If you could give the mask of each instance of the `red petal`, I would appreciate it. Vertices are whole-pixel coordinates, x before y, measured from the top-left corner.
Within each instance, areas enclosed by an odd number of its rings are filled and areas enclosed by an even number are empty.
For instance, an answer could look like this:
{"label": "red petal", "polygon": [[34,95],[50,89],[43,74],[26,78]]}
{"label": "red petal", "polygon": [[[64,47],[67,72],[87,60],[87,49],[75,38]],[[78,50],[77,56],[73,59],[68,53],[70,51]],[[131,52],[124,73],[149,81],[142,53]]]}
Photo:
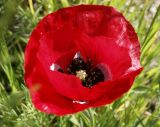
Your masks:
{"label": "red petal", "polygon": [[85,58],[89,57],[94,63],[94,65],[96,65],[100,63],[104,63],[104,64],[108,65],[109,68],[111,72],[112,76],[113,79],[117,78],[124,74],[128,69],[130,66],[131,68],[131,59],[128,53],[128,49],[127,49],[116,44],[116,40],[112,38],[108,38],[103,36],[89,36],[83,33],[79,36],[77,36],[77,46],[82,54]]}
{"label": "red petal", "polygon": [[[52,33],[48,33],[45,38],[41,39],[41,45],[40,45],[37,57],[38,57],[39,61],[42,65],[45,70],[46,74],[48,75],[48,79],[52,84],[57,91],[61,94],[71,99],[76,100],[89,100],[98,98],[102,96],[105,92],[105,90],[103,85],[97,85],[97,86],[90,89],[87,88],[82,86],[80,79],[75,76],[64,74],[54,71],[50,70],[50,66],[55,63],[59,65],[64,69],[69,63],[75,54],[76,53],[76,49],[74,50],[69,50],[68,52],[64,52],[62,55],[62,52],[58,53],[58,55],[55,55],[54,51],[51,50],[52,45],[50,44],[54,43],[52,38],[51,40],[51,38],[53,34]],[[106,87],[111,87],[109,86],[105,86]],[[106,70],[108,69],[107,67]],[[58,40],[57,42],[59,42]]]}
{"label": "red petal", "polygon": [[97,35],[102,35],[110,38],[114,38],[115,39],[117,44],[121,47],[124,47],[128,49],[128,52],[131,58],[132,67],[131,65],[130,70],[131,71],[135,71],[135,70],[140,68],[141,66],[139,61],[140,59],[140,44],[138,40],[137,34],[136,34],[134,29],[131,24],[127,21],[123,15],[117,11],[113,9],[112,12],[114,12],[110,19],[105,22],[99,29],[97,33],[99,34]]}
{"label": "red petal", "polygon": [[[119,98],[130,89],[133,83],[135,78],[143,69],[144,68],[141,68],[137,70],[132,72],[131,73],[120,78],[116,80],[111,83],[112,87],[111,86],[109,90],[106,89],[106,93],[101,97],[95,100],[90,101],[90,105],[93,107],[95,107],[111,103],[112,102]],[[102,84],[104,85],[106,83],[107,85],[107,82],[103,82]]]}
{"label": "red petal", "polygon": [[[64,11],[59,10],[58,12],[52,13],[48,15],[40,21],[36,27],[33,31],[31,35],[28,43],[25,50],[25,60],[24,64],[25,72],[25,79],[27,79],[31,74],[32,73],[37,60],[36,57],[39,47],[40,44],[39,41],[46,33],[52,31],[52,33],[56,32],[56,31],[62,27],[63,27],[63,25],[67,23],[67,19],[69,20],[72,16],[72,9],[68,14],[68,11],[65,11],[64,15],[63,12]],[[61,28],[60,32],[62,30]],[[70,36],[69,34],[68,38]],[[67,24],[66,26],[68,26]]]}
{"label": "red petal", "polygon": [[[100,6],[86,5],[83,5],[75,7],[66,9],[67,10],[71,10],[76,8],[77,10],[75,10],[71,20],[72,26],[76,27],[75,28],[75,29],[79,29],[85,33],[89,35],[96,36],[105,36],[109,38],[113,38],[115,39],[117,44],[121,47],[124,47],[128,49],[128,54],[130,55],[131,59],[131,65],[128,71],[135,71],[135,70],[140,68],[141,67],[140,64],[139,59],[140,61],[140,46],[137,35],[134,30],[132,26],[125,18],[122,14],[115,9],[111,7]],[[77,11],[76,15],[75,13]]]}
{"label": "red petal", "polygon": [[72,102],[74,101],[58,93],[51,84],[48,80],[48,78],[46,74],[44,72],[43,67],[39,64],[37,65],[36,66],[36,70],[35,68],[34,74],[32,78],[32,82],[30,82],[31,80],[28,82],[27,83],[29,84],[30,92],[32,96],[32,100],[35,107],[44,112],[60,115],[63,115],[72,113],[77,112],[84,109],[89,106],[86,104],[79,104]]}
{"label": "red petal", "polygon": [[[59,72],[50,70],[50,66],[55,63],[59,65],[63,68],[65,68],[73,58],[73,57],[76,53],[76,50],[72,50],[64,53],[60,55],[56,58],[56,56],[54,57],[53,51],[50,51],[50,46],[45,46],[48,44],[48,40],[41,41],[41,43],[42,46],[40,46],[39,51],[37,56],[39,60],[39,64],[40,62],[45,70],[45,71],[48,76],[48,79],[57,91],[61,94],[71,99],[76,100],[89,100],[98,98],[103,95],[105,91],[104,90],[103,86],[96,85],[98,86],[95,88],[89,89],[85,87],[82,86],[80,79],[75,76],[66,74],[60,73]],[[54,60],[55,57],[56,59]]]}
{"label": "red petal", "polygon": [[[63,68],[64,71],[69,64],[73,58],[73,57],[77,51],[76,47],[74,43],[74,36],[70,36],[71,34],[73,35],[71,30],[68,30],[68,27],[63,27],[65,28],[56,31],[56,33],[54,32],[49,32],[42,37],[40,41],[40,45],[39,50],[37,54],[38,59],[43,63],[44,61],[44,66],[48,67],[47,68],[53,64],[57,64]],[[61,37],[62,36],[64,37]]]}
{"label": "red petal", "polygon": [[[45,71],[48,76],[48,79],[51,83],[52,85],[56,90],[57,91],[64,96],[69,98],[73,100],[82,101],[86,101],[99,98],[100,97],[105,93],[104,85],[96,85],[98,86],[91,88],[93,89],[89,89],[85,87],[81,84],[81,80],[75,76],[74,75],[70,75],[62,73],[55,71],[53,71],[49,70],[49,66],[47,70],[47,68],[45,68]],[[111,87],[105,84],[105,85],[106,88]],[[45,65],[44,63],[41,64]]]}

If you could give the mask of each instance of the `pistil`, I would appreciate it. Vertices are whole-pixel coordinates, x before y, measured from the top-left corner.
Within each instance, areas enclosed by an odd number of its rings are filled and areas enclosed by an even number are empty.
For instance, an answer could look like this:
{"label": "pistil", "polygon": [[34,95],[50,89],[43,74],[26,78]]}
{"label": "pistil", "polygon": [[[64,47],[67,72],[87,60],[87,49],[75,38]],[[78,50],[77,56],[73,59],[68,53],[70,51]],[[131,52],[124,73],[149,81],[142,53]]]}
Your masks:
{"label": "pistil", "polygon": [[85,70],[78,70],[80,71],[76,71],[76,77],[80,78],[81,80],[85,80],[87,76],[87,74]]}

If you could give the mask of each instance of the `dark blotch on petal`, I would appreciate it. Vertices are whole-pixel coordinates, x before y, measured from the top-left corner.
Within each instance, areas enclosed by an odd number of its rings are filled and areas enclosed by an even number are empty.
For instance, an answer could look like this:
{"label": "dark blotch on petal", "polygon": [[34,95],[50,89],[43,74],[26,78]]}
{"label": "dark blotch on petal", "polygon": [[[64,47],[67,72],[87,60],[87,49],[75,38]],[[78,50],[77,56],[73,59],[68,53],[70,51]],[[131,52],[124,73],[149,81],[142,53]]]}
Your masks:
{"label": "dark blotch on petal", "polygon": [[86,61],[86,63],[82,58],[78,57],[79,58],[75,58],[70,62],[72,63],[68,66],[67,71],[69,74],[76,75],[76,72],[80,70],[84,70],[87,74],[86,78],[84,79],[86,80],[80,80],[82,81],[82,85],[85,87],[91,88],[91,87],[99,82],[104,81],[105,78],[104,75],[100,69],[96,67],[97,68],[92,68],[93,66],[91,65],[93,65],[92,61],[88,58]]}
{"label": "dark blotch on petal", "polygon": [[83,70],[85,70],[85,63],[83,59],[79,57],[74,59],[73,59],[71,63],[68,67],[67,70],[69,74],[74,74],[75,76],[76,72],[76,71]]}
{"label": "dark blotch on petal", "polygon": [[98,83],[99,82],[104,81],[105,77],[104,79],[104,74],[102,72],[99,68],[95,68],[89,72],[87,77],[86,78],[85,84],[82,82],[84,86],[89,87],[90,87]]}
{"label": "dark blotch on petal", "polygon": [[61,68],[59,69],[58,70],[58,71],[63,73],[64,72]]}

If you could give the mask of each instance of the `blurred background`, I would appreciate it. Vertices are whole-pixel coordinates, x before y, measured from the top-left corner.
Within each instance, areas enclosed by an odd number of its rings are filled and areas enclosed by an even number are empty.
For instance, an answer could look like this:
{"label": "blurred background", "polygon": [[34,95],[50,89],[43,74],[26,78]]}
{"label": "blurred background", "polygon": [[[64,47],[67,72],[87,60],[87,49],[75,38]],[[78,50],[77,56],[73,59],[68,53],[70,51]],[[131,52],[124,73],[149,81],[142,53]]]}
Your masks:
{"label": "blurred background", "polygon": [[[0,127],[160,127],[160,0],[0,0]],[[143,72],[137,78],[131,90],[122,97],[113,103],[105,106],[86,110],[73,115],[69,115],[62,117],[57,117],[54,115],[50,115],[37,111],[32,104],[23,79],[23,70],[24,50],[30,35],[33,29],[41,19],[49,13],[56,11],[60,8],[77,5],[81,4],[94,4],[110,6],[117,8],[131,23],[134,27],[138,35],[141,45],[141,63],[144,68]]]}

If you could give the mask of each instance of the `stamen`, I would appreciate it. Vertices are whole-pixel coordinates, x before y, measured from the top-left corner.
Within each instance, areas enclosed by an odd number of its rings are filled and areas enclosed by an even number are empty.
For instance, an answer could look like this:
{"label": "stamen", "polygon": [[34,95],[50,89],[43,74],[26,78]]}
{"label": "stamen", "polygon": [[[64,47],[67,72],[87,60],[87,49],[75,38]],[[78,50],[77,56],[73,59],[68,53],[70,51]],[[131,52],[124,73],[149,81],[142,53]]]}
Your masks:
{"label": "stamen", "polygon": [[80,57],[74,57],[74,59],[72,60],[70,65],[68,66],[67,71],[70,74],[76,75],[76,77],[77,77],[82,81],[82,85],[85,87],[87,87],[91,88],[91,87],[99,82],[104,81],[105,78],[103,72],[98,67],[94,68],[93,68],[92,64],[93,65],[92,61],[89,59],[88,58],[86,62]]}
{"label": "stamen", "polygon": [[85,63],[82,58],[78,57],[78,58],[73,59],[71,63],[67,69],[68,73],[71,74],[76,75],[76,71],[83,70],[85,70]]}
{"label": "stamen", "polygon": [[98,68],[93,68],[95,69],[91,70],[85,80],[86,80],[84,84],[84,82],[82,82],[84,86],[89,87],[91,87],[99,82],[105,81],[103,80],[105,79],[103,74],[101,70]]}
{"label": "stamen", "polygon": [[80,78],[81,80],[85,80],[85,79],[87,76],[87,74],[85,70],[78,70],[80,71],[76,71],[76,77]]}

